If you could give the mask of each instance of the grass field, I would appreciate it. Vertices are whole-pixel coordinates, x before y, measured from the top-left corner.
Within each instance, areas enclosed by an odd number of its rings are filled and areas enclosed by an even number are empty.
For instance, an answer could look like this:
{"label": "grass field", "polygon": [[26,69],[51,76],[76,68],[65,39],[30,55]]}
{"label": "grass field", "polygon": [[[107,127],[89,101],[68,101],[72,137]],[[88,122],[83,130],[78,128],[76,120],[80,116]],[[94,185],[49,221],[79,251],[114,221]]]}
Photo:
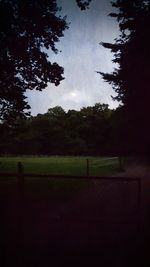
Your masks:
{"label": "grass field", "polygon": [[[23,157],[0,157],[0,172],[17,172],[17,163],[20,162],[23,164],[24,171],[25,173],[42,174],[50,174],[73,175],[87,175],[87,157],[69,157],[55,156],[47,157],[49,156],[42,157],[44,156],[38,157],[34,156],[34,157],[29,156],[25,157],[21,156]],[[118,159],[117,157],[112,158],[100,157],[88,157],[89,165],[89,175],[95,176],[96,175],[109,175],[113,174],[118,171],[119,166]]]}
{"label": "grass field", "polygon": [[[49,156],[51,157],[45,156],[38,157],[36,156],[22,156],[20,157],[0,157],[0,173],[17,173],[17,165],[19,161],[23,164],[24,173],[37,174],[37,176],[38,177],[25,177],[24,184],[25,194],[29,197],[37,199],[42,198],[47,199],[51,199],[52,201],[70,199],[73,195],[90,186],[93,182],[88,180],[74,179],[57,179],[39,178],[38,174],[63,175],[87,176],[87,157],[75,157]],[[117,158],[88,157],[89,165],[89,175],[96,176],[103,176],[115,174],[118,170],[119,164]],[[16,190],[17,177],[11,177],[0,177],[0,182],[1,188],[0,193],[3,195],[10,195],[12,190]]]}

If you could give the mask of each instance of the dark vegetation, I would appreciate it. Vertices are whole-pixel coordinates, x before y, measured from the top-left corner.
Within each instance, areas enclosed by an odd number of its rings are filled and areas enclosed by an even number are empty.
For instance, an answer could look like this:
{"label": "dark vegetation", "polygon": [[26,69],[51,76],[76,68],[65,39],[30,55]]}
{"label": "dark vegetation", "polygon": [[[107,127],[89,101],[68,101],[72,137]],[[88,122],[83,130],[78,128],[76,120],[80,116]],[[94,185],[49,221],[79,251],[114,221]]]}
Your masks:
{"label": "dark vegetation", "polygon": [[149,73],[150,69],[150,40],[149,36],[150,18],[150,0],[136,0],[128,1],[126,0],[119,0],[111,2],[113,7],[117,8],[117,13],[111,13],[110,16],[115,17],[119,24],[120,32],[120,36],[116,39],[114,43],[101,43],[104,47],[111,50],[114,54],[114,62],[118,64],[112,73],[101,73],[104,80],[112,85],[117,94],[116,99],[122,102],[123,107],[122,110],[122,118],[125,118],[124,122],[124,132],[127,138],[127,145],[132,154],[141,155],[146,155],[150,156],[150,141],[149,110],[150,92],[149,88],[150,84],[150,77]]}
{"label": "dark vegetation", "polygon": [[[40,91],[47,87],[48,82],[53,83],[57,86],[59,85],[60,81],[64,79],[63,74],[63,67],[59,66],[56,62],[51,62],[46,51],[51,50],[55,53],[59,52],[57,51],[56,44],[63,35],[64,37],[64,30],[68,28],[68,24],[66,21],[66,17],[61,17],[60,12],[61,8],[57,4],[57,0],[33,0],[35,1],[27,0],[2,0],[0,3],[0,71],[1,69],[0,78],[0,119],[12,124],[16,117],[23,117],[29,114],[30,107],[26,100],[25,93],[27,89],[31,90],[35,89]],[[76,0],[77,4],[82,11],[87,8],[91,0],[84,1],[80,0]]]}
{"label": "dark vegetation", "polygon": [[121,139],[123,132],[121,134],[121,127],[119,123],[120,113],[120,107],[116,110],[110,110],[106,104],[96,104],[92,107],[82,108],[80,111],[70,110],[66,113],[61,107],[57,106],[49,109],[47,113],[24,119],[18,119],[13,126],[4,123],[0,125],[1,136],[0,143],[0,150],[1,154],[10,154],[19,155],[23,154],[32,155],[112,155],[117,155],[125,151],[125,140],[123,143]]}

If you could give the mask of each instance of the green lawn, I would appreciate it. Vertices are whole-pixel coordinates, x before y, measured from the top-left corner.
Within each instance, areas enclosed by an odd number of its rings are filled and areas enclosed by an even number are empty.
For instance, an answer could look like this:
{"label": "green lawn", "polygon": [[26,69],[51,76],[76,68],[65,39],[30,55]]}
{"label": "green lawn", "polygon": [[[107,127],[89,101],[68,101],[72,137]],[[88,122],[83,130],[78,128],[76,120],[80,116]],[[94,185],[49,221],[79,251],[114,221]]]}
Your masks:
{"label": "green lawn", "polygon": [[[52,156],[44,156],[39,157],[33,156],[34,157],[28,156],[25,157],[23,156],[19,157],[0,157],[0,172],[17,172],[17,163],[20,162],[23,164],[24,171],[25,173],[44,174],[52,174],[73,175],[86,175],[87,173],[87,157],[74,157]],[[89,175],[109,175],[113,174],[118,171],[119,166],[118,159],[119,158],[89,157],[88,156],[89,164]]]}
{"label": "green lawn", "polygon": [[[40,156],[42,157],[34,156],[22,156],[20,157],[0,157],[0,172],[9,173],[17,173],[17,165],[19,161],[23,164],[24,173],[43,174],[49,174],[74,175],[87,175],[87,157],[79,157],[47,156]],[[88,180],[70,179],[57,179],[41,178],[37,177],[25,177],[24,183],[25,197],[37,200],[40,199],[48,199],[52,201],[63,201],[72,198],[75,194],[88,187],[92,185],[92,181]],[[119,164],[118,163],[118,158],[91,157],[88,157],[89,165],[89,175],[111,175],[118,171]],[[7,197],[13,194],[17,196],[17,176],[15,177],[0,177],[0,195]]]}

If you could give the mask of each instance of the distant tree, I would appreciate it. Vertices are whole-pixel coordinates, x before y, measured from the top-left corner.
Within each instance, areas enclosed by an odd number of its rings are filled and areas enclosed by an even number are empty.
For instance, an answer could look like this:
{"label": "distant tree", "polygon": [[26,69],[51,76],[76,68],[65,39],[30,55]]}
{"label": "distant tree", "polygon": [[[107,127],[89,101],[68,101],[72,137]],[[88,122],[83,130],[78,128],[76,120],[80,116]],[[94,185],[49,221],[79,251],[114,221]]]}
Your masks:
{"label": "distant tree", "polygon": [[61,106],[56,106],[52,108],[50,108],[48,109],[47,116],[48,116],[52,119],[53,118],[62,118],[66,114],[64,110]]}
{"label": "distant tree", "polygon": [[82,108],[80,111],[70,110],[66,113],[61,107],[57,106],[49,109],[47,113],[22,119],[18,119],[13,127],[4,123],[0,125],[1,138],[0,141],[0,153],[23,154],[47,154],[56,155],[60,154],[65,155],[101,155],[111,153],[114,151],[115,136],[115,131],[118,126],[117,120],[118,116],[114,117],[114,111],[110,110],[106,104],[96,104],[92,107]]}
{"label": "distant tree", "polygon": [[90,154],[95,154],[100,155],[105,154],[109,151],[111,151],[111,147],[109,145],[109,139],[110,129],[109,127],[110,123],[111,111],[112,110],[108,109],[108,105],[104,104],[96,103],[93,107],[89,107],[83,108],[80,111],[80,119],[81,121],[78,128],[79,135],[84,139],[87,145],[87,152]]}
{"label": "distant tree", "polygon": [[150,82],[150,77],[149,73],[150,67],[150,40],[149,36],[150,16],[150,0],[134,0],[130,1],[126,0],[118,0],[111,3],[115,7],[120,11],[117,13],[111,13],[110,16],[115,17],[119,23],[120,31],[121,32],[119,38],[113,43],[102,43],[103,47],[110,49],[114,54],[114,62],[118,64],[113,73],[102,73],[100,72],[105,81],[109,82],[117,93],[116,99],[120,101],[124,106],[124,116],[128,118],[124,127],[128,141],[128,147],[131,153],[146,153],[146,149],[150,151],[150,143],[149,138],[150,134],[149,125],[149,110],[150,92],[149,88]]}

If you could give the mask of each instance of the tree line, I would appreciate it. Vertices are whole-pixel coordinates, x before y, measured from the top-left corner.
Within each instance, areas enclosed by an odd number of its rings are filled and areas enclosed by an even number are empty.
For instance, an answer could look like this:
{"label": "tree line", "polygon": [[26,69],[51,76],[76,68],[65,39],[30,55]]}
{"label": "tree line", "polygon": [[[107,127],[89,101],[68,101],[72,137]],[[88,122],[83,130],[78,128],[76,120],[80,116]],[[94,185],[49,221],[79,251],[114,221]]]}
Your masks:
{"label": "tree line", "polygon": [[122,153],[123,149],[127,148],[125,139],[123,140],[125,136],[121,131],[122,127],[121,112],[121,108],[114,110],[109,109],[108,105],[98,103],[93,106],[83,108],[78,111],[74,110],[69,110],[66,112],[62,107],[58,106],[51,108],[44,114],[40,114],[25,119],[18,119],[13,126],[6,123],[1,123],[0,126],[1,137],[0,142],[0,154],[10,154],[19,155],[17,154],[38,155],[106,155]]}

